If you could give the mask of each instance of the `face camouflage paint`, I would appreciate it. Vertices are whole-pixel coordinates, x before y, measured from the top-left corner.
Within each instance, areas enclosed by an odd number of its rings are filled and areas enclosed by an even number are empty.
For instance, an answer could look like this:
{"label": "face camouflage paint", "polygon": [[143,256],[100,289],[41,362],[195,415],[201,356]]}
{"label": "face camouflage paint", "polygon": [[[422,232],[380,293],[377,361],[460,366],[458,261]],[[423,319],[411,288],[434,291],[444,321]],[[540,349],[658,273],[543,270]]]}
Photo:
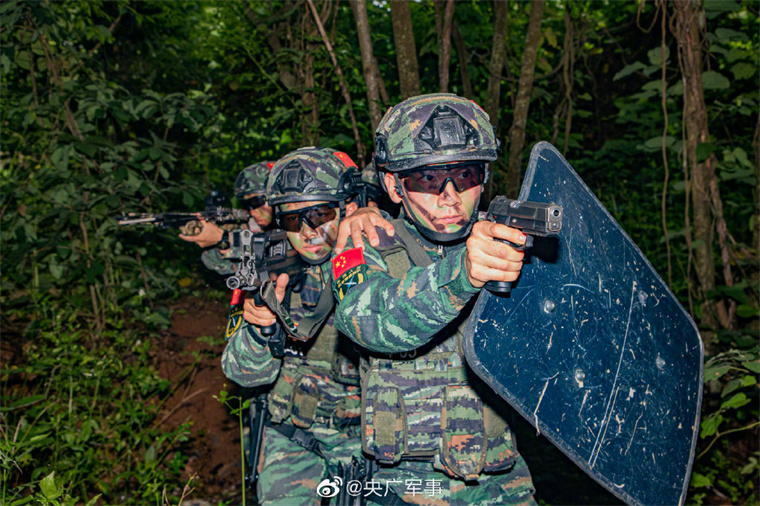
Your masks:
{"label": "face camouflage paint", "polygon": [[481,186],[476,186],[464,192],[457,192],[453,185],[447,183],[442,193],[438,194],[407,192],[408,211],[419,224],[433,231],[441,233],[456,233],[468,224],[478,202],[481,192]]}
{"label": "face camouflage paint", "polygon": [[305,202],[283,204],[277,215],[277,219],[279,226],[286,230],[289,240],[298,253],[309,260],[316,261],[323,259],[331,253],[338,234],[339,216],[334,204],[325,202]]}
{"label": "face camouflage paint", "polygon": [[253,200],[246,202],[246,207],[248,210],[249,214],[260,227],[266,227],[271,223],[273,216],[272,208],[266,204],[266,200],[263,198],[255,198],[256,202],[252,202]]}

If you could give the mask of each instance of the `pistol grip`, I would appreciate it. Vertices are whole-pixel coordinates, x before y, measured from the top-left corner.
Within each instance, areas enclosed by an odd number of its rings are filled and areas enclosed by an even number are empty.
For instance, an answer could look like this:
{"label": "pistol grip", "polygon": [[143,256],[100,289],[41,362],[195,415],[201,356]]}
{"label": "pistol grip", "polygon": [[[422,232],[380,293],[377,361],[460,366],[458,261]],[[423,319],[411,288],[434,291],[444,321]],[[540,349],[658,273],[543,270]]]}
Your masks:
{"label": "pistol grip", "polygon": [[[491,292],[498,295],[505,295],[511,293],[512,282],[506,282],[490,281],[486,283],[485,288]],[[500,239],[493,239],[509,245],[514,249],[519,251],[523,251],[528,248],[532,247],[533,243],[533,236],[526,234],[526,239],[525,244],[521,245],[515,244],[509,241]]]}
{"label": "pistol grip", "polygon": [[532,247],[533,245],[533,236],[529,234],[526,234],[526,239],[524,244],[520,245],[511,242],[507,240],[497,239],[495,238],[494,240],[510,245],[514,249],[518,251],[523,251]]}

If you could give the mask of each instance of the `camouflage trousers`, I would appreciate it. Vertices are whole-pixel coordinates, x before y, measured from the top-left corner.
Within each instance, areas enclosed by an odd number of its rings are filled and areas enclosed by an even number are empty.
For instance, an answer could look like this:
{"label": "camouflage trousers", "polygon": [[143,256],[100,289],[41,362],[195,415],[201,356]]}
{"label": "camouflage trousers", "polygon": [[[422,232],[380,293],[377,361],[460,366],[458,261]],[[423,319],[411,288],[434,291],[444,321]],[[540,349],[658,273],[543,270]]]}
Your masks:
{"label": "camouflage trousers", "polygon": [[[321,498],[316,492],[318,483],[327,478],[334,479],[338,474],[338,463],[349,465],[353,456],[361,457],[360,427],[356,425],[339,429],[315,422],[306,432],[319,441],[322,447],[322,456],[307,449],[270,427],[266,427],[263,444],[263,453],[260,459],[257,493],[260,504],[290,506],[321,504]],[[288,419],[282,425],[292,425]]]}
{"label": "camouflage trousers", "polygon": [[[364,487],[364,494],[371,504],[373,497],[394,494],[405,503],[431,506],[508,505],[536,505],[533,495],[535,491],[528,467],[522,457],[519,455],[514,465],[510,470],[492,474],[481,474],[477,482],[466,482],[452,478],[441,472],[434,470],[431,463],[427,462],[401,460],[399,464],[392,466],[382,466],[373,474],[371,482]],[[377,503],[383,503],[382,497],[378,497]]]}

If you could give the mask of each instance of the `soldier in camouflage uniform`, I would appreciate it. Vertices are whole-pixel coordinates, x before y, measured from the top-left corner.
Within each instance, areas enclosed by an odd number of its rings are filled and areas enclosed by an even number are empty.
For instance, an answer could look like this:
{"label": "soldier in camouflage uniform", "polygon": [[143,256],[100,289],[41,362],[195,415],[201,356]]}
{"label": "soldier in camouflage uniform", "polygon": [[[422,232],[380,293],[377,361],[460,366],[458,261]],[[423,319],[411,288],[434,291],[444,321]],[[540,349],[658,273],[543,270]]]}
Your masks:
{"label": "soldier in camouflage uniform", "polygon": [[334,258],[334,293],[339,300],[335,322],[337,328],[370,352],[362,360],[362,447],[380,466],[364,489],[370,500],[385,504],[400,502],[420,504],[508,504],[533,503],[533,484],[525,462],[518,453],[512,433],[497,409],[505,405],[466,368],[459,329],[471,310],[476,295],[488,280],[515,281],[521,269],[523,254],[495,238],[523,245],[525,237],[521,232],[499,224],[476,221],[478,203],[487,174],[487,164],[497,159],[498,145],[486,113],[475,103],[452,94],[432,94],[408,99],[387,112],[376,131],[375,161],[390,199],[403,205],[400,219],[394,221],[395,233],[392,237],[378,228],[379,244],[347,250]]}
{"label": "soldier in camouflage uniform", "polygon": [[[240,257],[239,242],[235,237],[236,231],[221,227],[213,223],[202,220],[191,222],[190,227],[195,233],[191,235],[183,233],[179,237],[189,242],[194,242],[204,249],[201,259],[206,267],[222,275],[232,275],[235,271],[236,265],[235,260]],[[248,229],[255,233],[263,231],[270,226],[272,219],[272,210],[265,200],[266,184],[273,162],[259,162],[243,169],[235,180],[235,196],[249,212],[250,218],[247,225]]]}
{"label": "soldier in camouflage uniform", "polygon": [[260,330],[276,323],[275,314],[265,306],[256,306],[252,299],[246,299],[244,317],[247,322],[231,335],[223,354],[222,365],[226,376],[240,385],[249,387],[268,384],[276,380],[269,397],[270,423],[266,426],[257,489],[258,498],[264,504],[321,504],[316,491],[320,481],[338,475],[338,464],[349,465],[353,456],[361,456],[358,424],[360,411],[359,378],[357,364],[349,358],[354,345],[348,340],[339,337],[333,325],[333,299],[329,259],[341,219],[353,213],[359,205],[351,200],[356,190],[348,177],[357,167],[346,154],[325,148],[303,148],[288,154],[274,165],[267,187],[267,200],[275,210],[277,226],[287,231],[289,240],[308,267],[303,288],[298,292],[287,293],[288,274],[281,274],[274,285],[277,302],[285,300],[292,319],[299,323],[299,331],[305,327],[314,328],[313,335],[287,339],[284,359],[275,359]]}

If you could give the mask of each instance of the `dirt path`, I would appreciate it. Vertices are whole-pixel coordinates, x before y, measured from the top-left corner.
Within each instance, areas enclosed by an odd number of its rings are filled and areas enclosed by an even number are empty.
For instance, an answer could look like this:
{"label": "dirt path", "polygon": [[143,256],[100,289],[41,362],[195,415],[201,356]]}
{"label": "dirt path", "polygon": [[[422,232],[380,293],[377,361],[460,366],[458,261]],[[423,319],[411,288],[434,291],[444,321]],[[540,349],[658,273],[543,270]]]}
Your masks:
{"label": "dirt path", "polygon": [[223,333],[226,326],[227,306],[221,301],[188,298],[181,300],[171,307],[172,312],[171,325],[156,353],[155,360],[160,376],[171,381],[174,391],[162,410],[161,426],[168,430],[176,428],[186,421],[191,423],[191,437],[180,450],[189,457],[183,479],[188,480],[193,477],[193,490],[187,499],[194,499],[196,504],[203,504],[205,500],[214,503],[224,501],[239,502],[241,490],[240,437],[237,417],[230,414],[229,409],[215,398],[224,388],[231,393],[236,393],[236,386],[226,379],[221,369],[220,360],[224,345]]}

